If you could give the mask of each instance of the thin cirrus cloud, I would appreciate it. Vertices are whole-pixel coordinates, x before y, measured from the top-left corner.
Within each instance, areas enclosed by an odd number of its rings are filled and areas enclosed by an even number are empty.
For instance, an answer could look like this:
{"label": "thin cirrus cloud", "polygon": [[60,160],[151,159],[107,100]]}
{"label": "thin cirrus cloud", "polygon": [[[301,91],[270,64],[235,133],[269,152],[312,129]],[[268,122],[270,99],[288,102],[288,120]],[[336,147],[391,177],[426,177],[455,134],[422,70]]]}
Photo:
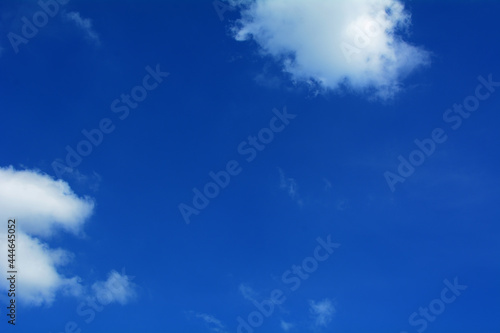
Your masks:
{"label": "thin cirrus cloud", "polygon": [[[18,280],[23,290],[19,297],[20,302],[32,306],[52,305],[58,295],[107,298],[108,303],[117,302],[123,305],[135,296],[135,285],[130,282],[128,277],[112,271],[106,281],[97,281],[90,287],[82,284],[78,276],[69,277],[60,273],[60,268],[74,260],[74,254],[60,248],[52,249],[46,241],[58,231],[65,231],[75,235],[81,233],[84,223],[93,214],[94,202],[90,197],[80,197],[73,192],[68,184],[61,180],[55,180],[37,170],[17,170],[11,167],[0,167],[0,220],[5,221],[10,218],[16,218],[16,262],[19,273]],[[0,233],[0,248],[7,248],[6,239],[6,228],[1,228]],[[0,283],[0,290],[9,290],[8,281],[4,278]],[[3,260],[0,263],[0,270],[7,271],[7,262]]]}
{"label": "thin cirrus cloud", "polygon": [[298,193],[298,186],[295,180],[296,179],[286,177],[282,169],[278,167],[278,169],[280,176],[280,188],[286,191],[290,198],[296,202],[299,206],[303,206],[303,201],[300,197]]}
{"label": "thin cirrus cloud", "polygon": [[390,99],[403,88],[402,80],[410,73],[422,66],[430,64],[430,57],[428,52],[403,40],[410,28],[411,16],[399,0],[272,0],[232,0],[232,4],[240,8],[241,18],[234,23],[232,30],[235,39],[239,41],[252,40],[256,42],[262,55],[271,56],[282,66],[284,72],[290,74],[293,81],[305,83],[320,91],[352,91],[383,99]]}
{"label": "thin cirrus cloud", "polygon": [[83,31],[87,39],[97,44],[100,44],[100,40],[99,36],[95,30],[93,29],[93,25],[91,20],[87,18],[83,18],[79,12],[64,12],[64,18],[68,21],[73,22],[77,27]]}

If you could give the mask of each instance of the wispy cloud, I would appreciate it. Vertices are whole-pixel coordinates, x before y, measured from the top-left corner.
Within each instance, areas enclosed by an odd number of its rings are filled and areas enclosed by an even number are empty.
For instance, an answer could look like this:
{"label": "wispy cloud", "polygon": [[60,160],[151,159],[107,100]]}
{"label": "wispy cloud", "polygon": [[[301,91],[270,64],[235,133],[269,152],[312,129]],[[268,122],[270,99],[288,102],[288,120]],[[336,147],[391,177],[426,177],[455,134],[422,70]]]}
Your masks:
{"label": "wispy cloud", "polygon": [[349,208],[349,202],[346,200],[338,200],[336,204],[336,209],[339,211],[343,211]]}
{"label": "wispy cloud", "polygon": [[100,40],[99,36],[95,31],[93,28],[93,25],[91,20],[87,18],[82,18],[82,17],[79,12],[65,12],[63,17],[67,20],[72,22],[85,33],[86,38],[91,41],[97,44],[100,44]]}
{"label": "wispy cloud", "polygon": [[310,313],[313,318],[315,326],[322,327],[326,327],[331,321],[336,311],[332,303],[329,299],[325,299],[318,302],[311,300],[309,303],[310,309]]}
{"label": "wispy cloud", "polygon": [[72,179],[80,185],[86,186],[90,189],[95,192],[99,190],[100,184],[103,178],[95,171],[88,175],[82,173],[77,169],[67,167],[65,174],[69,178],[67,179]]}
{"label": "wispy cloud", "polygon": [[323,177],[323,181],[325,185],[324,188],[325,191],[329,191],[332,187],[332,185],[330,181],[328,179],[324,178]]}
{"label": "wispy cloud", "polygon": [[285,331],[288,331],[294,327],[295,326],[291,323],[287,322],[283,320],[281,320],[280,324],[281,328]]}
{"label": "wispy cloud", "polygon": [[241,19],[236,22],[232,28],[235,39],[240,41],[253,40],[259,45],[261,54],[273,57],[294,80],[324,90],[351,90],[385,99],[392,98],[402,87],[401,80],[411,72],[421,66],[429,63],[429,53],[403,40],[410,27],[411,15],[404,8],[403,4],[397,0],[337,0],[333,1],[317,0],[276,0],[272,1],[260,0],[235,1],[241,10]]}
{"label": "wispy cloud", "polygon": [[225,332],[225,327],[220,320],[211,315],[205,314],[197,314],[197,317],[202,319],[207,325],[209,329],[215,332]]}
{"label": "wispy cloud", "polygon": [[295,179],[286,177],[282,169],[278,168],[278,169],[280,176],[280,188],[285,190],[291,199],[292,199],[297,202],[298,205],[302,207],[303,203],[302,199],[300,199],[298,192],[298,187],[296,182]]}
{"label": "wispy cloud", "polygon": [[93,284],[91,288],[94,295],[101,303],[106,304],[117,303],[124,305],[136,297],[136,287],[129,276],[119,273],[114,270],[110,272],[108,277],[106,281],[100,281]]}
{"label": "wispy cloud", "polygon": [[190,311],[186,313],[187,317],[192,320],[194,318],[201,320],[206,328],[214,332],[221,333],[227,333],[225,326],[222,322],[222,321],[218,319],[214,316],[206,313],[200,313],[192,311]]}

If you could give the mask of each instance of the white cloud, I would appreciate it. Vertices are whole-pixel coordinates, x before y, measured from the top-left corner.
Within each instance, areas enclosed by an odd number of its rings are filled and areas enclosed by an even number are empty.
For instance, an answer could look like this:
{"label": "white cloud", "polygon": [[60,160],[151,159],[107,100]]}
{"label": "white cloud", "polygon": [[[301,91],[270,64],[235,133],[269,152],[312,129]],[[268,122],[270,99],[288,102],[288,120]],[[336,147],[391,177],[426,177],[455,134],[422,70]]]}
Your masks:
{"label": "white cloud", "polygon": [[241,17],[232,28],[236,41],[253,40],[258,44],[262,54],[271,56],[282,65],[284,71],[290,74],[294,81],[306,83],[322,90],[352,90],[359,93],[365,93],[385,99],[392,98],[402,87],[401,80],[416,68],[429,63],[429,53],[406,42],[402,38],[409,30],[411,17],[399,0],[257,0],[251,1],[239,1]]}
{"label": "white cloud", "polygon": [[283,320],[281,320],[280,324],[281,328],[285,331],[288,331],[294,327],[295,326],[291,323],[289,323]]}
{"label": "white cloud", "polygon": [[128,276],[123,274],[123,275],[115,271],[110,271],[107,281],[100,281],[93,284],[91,288],[95,296],[99,302],[105,305],[116,302],[122,305],[126,304],[136,296],[135,289],[135,285],[131,282],[131,278]]}
{"label": "white cloud", "polygon": [[330,300],[324,298],[324,300],[317,302],[311,300],[309,303],[310,307],[310,312],[313,317],[316,326],[321,327],[326,327],[331,321],[336,311]]}
{"label": "white cloud", "polygon": [[78,232],[85,221],[92,214],[94,203],[89,197],[78,197],[71,189],[67,183],[61,180],[55,180],[47,175],[35,170],[16,170],[11,167],[5,168],[0,168],[0,214],[8,214],[19,219],[21,230],[32,235],[49,236],[58,228],[74,233]]}
{"label": "white cloud", "polygon": [[70,21],[71,21],[79,28],[83,31],[88,39],[98,44],[100,43],[100,40],[98,35],[93,28],[92,22],[90,19],[86,18],[82,18],[79,12],[65,12],[64,14],[64,18]]}
{"label": "white cloud", "polygon": [[[62,248],[52,249],[47,242],[42,241],[39,237],[49,237],[60,229],[76,234],[82,232],[83,225],[93,212],[94,204],[92,198],[76,196],[67,183],[61,180],[55,180],[49,176],[36,170],[17,170],[12,167],[0,168],[0,218],[4,226],[9,218],[16,218],[16,264],[18,288],[22,290],[18,298],[21,303],[34,306],[51,305],[59,294],[78,297],[90,296],[95,297],[106,297],[113,302],[124,304],[133,296],[134,285],[130,283],[129,278],[112,271],[107,281],[95,283],[92,287],[92,293],[81,283],[81,279],[77,276],[68,277],[60,273],[60,268],[73,260],[74,255]],[[7,248],[7,227],[1,227],[0,232],[0,249]],[[6,290],[10,288],[7,279],[0,279],[0,290]],[[7,272],[7,260],[0,260],[0,271]]]}
{"label": "white cloud", "polygon": [[[72,258],[72,254],[62,249],[52,249],[45,243],[22,232],[16,231],[16,261],[18,273],[18,287],[23,292],[18,296],[27,304],[36,306],[47,305],[51,305],[55,299],[57,292],[61,292],[68,295],[79,296],[83,294],[83,287],[80,283],[80,277],[74,277],[68,278],[57,272],[57,268],[66,265]],[[5,233],[0,232],[0,248],[6,247],[5,242]],[[0,265],[3,272],[7,269],[2,261]],[[7,284],[2,283],[0,287],[7,289]],[[16,219],[16,223],[21,223],[22,220]]]}

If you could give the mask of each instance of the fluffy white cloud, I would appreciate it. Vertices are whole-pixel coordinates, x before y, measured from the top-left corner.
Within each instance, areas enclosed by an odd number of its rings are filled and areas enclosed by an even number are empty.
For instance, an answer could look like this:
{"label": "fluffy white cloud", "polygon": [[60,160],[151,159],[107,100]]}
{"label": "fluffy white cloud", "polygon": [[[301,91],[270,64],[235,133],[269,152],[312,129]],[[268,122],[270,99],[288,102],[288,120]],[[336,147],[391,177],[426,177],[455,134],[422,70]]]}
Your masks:
{"label": "fluffy white cloud", "polygon": [[[36,306],[52,304],[58,291],[75,296],[80,296],[83,292],[83,288],[78,277],[74,277],[68,278],[58,273],[57,268],[66,264],[72,259],[72,254],[61,249],[52,249],[45,243],[22,232],[17,231],[16,234],[16,261],[18,273],[18,289],[23,290],[19,297],[24,303]],[[5,240],[5,234],[0,232],[0,248],[4,248]],[[7,268],[2,261],[0,267],[4,272]],[[7,289],[7,284],[2,283],[1,286]]]}
{"label": "fluffy white cloud", "polygon": [[[93,201],[87,197],[78,197],[71,189],[67,183],[61,180],[54,180],[49,176],[33,170],[16,170],[12,167],[0,168],[0,214],[8,214],[18,219],[21,230],[33,235],[48,236],[54,232],[58,227],[73,233],[77,233],[85,221],[92,213],[94,205]],[[0,216],[4,219],[8,216]]]}
{"label": "fluffy white cloud", "polygon": [[[61,229],[76,234],[80,233],[84,223],[92,214],[94,205],[93,200],[87,197],[79,197],[71,189],[67,183],[61,180],[55,180],[47,175],[35,170],[17,170],[12,167],[0,168],[0,221],[4,221],[0,230],[0,249],[7,249],[6,221],[10,218],[16,218],[16,255],[17,285],[22,291],[17,298],[24,304],[36,306],[51,305],[59,293],[66,295],[86,297],[96,297],[104,304],[114,302],[124,304],[134,296],[134,285],[130,282],[130,278],[113,271],[106,281],[94,283],[91,288],[84,286],[78,276],[68,277],[60,273],[59,268],[69,263],[75,257],[69,252],[59,248],[55,249],[51,248],[47,242],[42,241],[39,237],[46,238]],[[9,286],[7,279],[3,278],[0,282],[0,290],[8,290]],[[0,260],[0,271],[7,272],[7,260]]]}
{"label": "fluffy white cloud", "polygon": [[293,80],[310,84],[322,90],[350,89],[360,93],[365,93],[385,99],[390,98],[401,89],[401,80],[414,69],[429,62],[429,53],[406,42],[401,38],[410,27],[410,16],[399,0],[254,0],[232,1],[240,6],[241,17],[232,28],[236,39],[240,41],[253,40],[258,44],[263,55],[269,55],[282,64],[283,70],[291,75]]}

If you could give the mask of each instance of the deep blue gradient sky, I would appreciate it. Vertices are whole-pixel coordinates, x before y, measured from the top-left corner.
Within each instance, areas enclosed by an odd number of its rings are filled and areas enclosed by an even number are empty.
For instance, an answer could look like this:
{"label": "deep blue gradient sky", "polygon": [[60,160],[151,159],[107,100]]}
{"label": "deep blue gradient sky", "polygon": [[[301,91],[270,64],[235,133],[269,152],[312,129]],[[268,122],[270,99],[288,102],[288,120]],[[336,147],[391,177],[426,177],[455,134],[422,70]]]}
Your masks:
{"label": "deep blue gradient sky", "polygon": [[[77,195],[92,197],[96,205],[78,236],[60,230],[45,240],[52,248],[62,248],[74,254],[73,260],[57,270],[64,276],[80,276],[84,285],[105,279],[110,268],[134,276],[136,298],[125,304],[109,304],[89,323],[75,311],[81,300],[58,292],[52,305],[18,307],[17,327],[7,326],[2,298],[2,332],[65,332],[65,325],[73,320],[83,332],[237,332],[239,315],[246,319],[256,308],[251,300],[265,301],[274,289],[282,290],[287,299],[254,332],[283,332],[282,321],[293,325],[288,332],[417,332],[421,325],[410,325],[409,316],[440,296],[446,279],[468,286],[427,328],[427,332],[499,332],[500,324],[499,210],[498,144],[500,140],[500,86],[455,130],[443,120],[443,112],[475,92],[479,76],[500,81],[498,18],[500,3],[493,1],[405,1],[413,21],[406,40],[429,51],[431,62],[402,80],[405,88],[387,101],[347,90],[316,93],[304,85],[296,84],[271,56],[262,56],[255,41],[235,41],[229,30],[239,11],[226,12],[222,22],[210,1],[71,1],[15,54],[6,34],[20,31],[23,16],[30,17],[41,8],[33,1],[3,0],[0,6],[1,19],[0,90],[0,167],[35,170],[66,182]],[[448,137],[404,183],[396,183],[394,193],[387,184],[384,172],[397,172],[399,155],[407,158],[416,147],[414,140],[428,139],[435,128],[442,128]],[[80,131],[97,128],[102,118],[110,118],[115,128],[73,171],[58,175],[52,167],[53,160],[66,158],[66,146],[74,147],[85,138]],[[237,160],[242,171],[186,225],[178,204],[192,205],[194,187],[200,189],[231,160]],[[238,151],[239,144],[269,125],[275,110],[285,109],[296,117],[250,163]],[[143,82],[147,65],[154,69],[158,65],[168,76],[123,120],[110,108],[113,101]],[[341,245],[294,291],[281,279],[284,272],[313,254],[319,237],[328,238]],[[84,31],[64,18],[63,9],[90,19],[99,41],[86,37]],[[310,304],[326,301],[333,307],[326,325],[318,325]]]}

